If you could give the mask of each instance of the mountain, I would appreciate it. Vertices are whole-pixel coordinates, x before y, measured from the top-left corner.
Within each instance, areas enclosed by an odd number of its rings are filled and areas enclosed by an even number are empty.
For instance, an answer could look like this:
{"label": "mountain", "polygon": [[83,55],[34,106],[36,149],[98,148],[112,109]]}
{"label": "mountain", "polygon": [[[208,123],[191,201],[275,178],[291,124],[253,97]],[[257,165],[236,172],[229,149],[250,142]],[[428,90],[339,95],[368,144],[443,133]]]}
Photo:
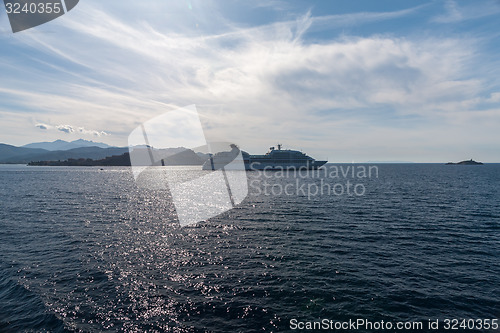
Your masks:
{"label": "mountain", "polygon": [[[57,161],[53,160],[33,161],[27,164],[33,166],[131,166],[130,156],[128,152],[121,155],[114,155],[102,159],[96,160],[88,158],[81,158],[77,159],[71,158],[63,161],[59,160]],[[159,161],[154,165],[158,166],[162,165],[169,166],[199,165],[204,163],[191,149],[186,149],[176,154],[171,155]]]}
{"label": "mountain", "polygon": [[[17,164],[24,164],[32,162],[55,162],[72,160],[91,159],[93,163],[116,163],[116,165],[128,165],[124,162],[129,160],[128,154],[126,157],[120,155],[130,152],[127,147],[113,147],[101,148],[96,146],[84,147],[80,147],[67,150],[58,150],[52,151],[45,149],[37,148],[17,147],[5,144],[0,144],[0,163]],[[202,165],[205,160],[191,150],[181,147],[177,148],[153,149],[152,152],[155,160],[158,161],[164,160],[165,165]],[[138,153],[144,156],[144,162],[149,166],[150,157],[150,153],[149,149],[141,147],[134,147],[134,151],[139,149]],[[64,143],[69,144],[61,139],[47,144],[53,145],[57,144],[63,147]],[[87,144],[92,143],[91,141],[77,140],[79,144]],[[121,156],[115,158],[111,161],[99,161],[114,156]]]}
{"label": "mountain", "polygon": [[4,144],[0,144],[0,162],[1,164],[2,160],[13,158],[29,154],[35,154],[33,155],[39,154],[48,153],[48,151],[44,149],[34,148],[36,149],[30,148],[18,147],[10,145]]}
{"label": "mountain", "polygon": [[77,148],[86,147],[112,148],[113,147],[103,143],[95,142],[87,140],[82,139],[78,139],[70,142],[62,140],[58,140],[51,142],[44,142],[32,143],[22,146],[24,148],[36,148],[43,149],[51,151],[65,150],[69,150]]}
{"label": "mountain", "polygon": [[51,161],[66,160],[71,158],[76,159],[82,158],[99,159],[114,155],[120,155],[128,151],[128,148],[120,148],[114,147],[110,148],[88,147],[82,147],[68,150],[50,151],[45,150],[10,146],[8,145],[3,145],[0,149],[0,163],[23,164],[33,161]]}
{"label": "mountain", "polygon": [[35,148],[47,150],[51,151],[56,150],[63,150],[63,148],[69,144],[71,144],[69,142],[62,140],[55,140],[57,141],[49,142],[44,142],[32,143],[22,146],[24,148]]}
{"label": "mountain", "polygon": [[171,166],[176,165],[203,165],[204,160],[198,156],[195,152],[190,149],[184,148],[185,147],[154,149],[150,150],[149,148],[136,146],[134,147],[132,152],[135,157],[135,164],[140,163],[140,165],[150,165],[151,157],[150,159],[150,154],[152,154],[153,158],[156,162],[156,165],[162,165],[162,164]]}
{"label": "mountain", "polygon": [[199,155],[197,156],[200,157],[203,162],[207,161],[210,158],[211,154],[198,152],[195,154]]}
{"label": "mountain", "polygon": [[204,161],[193,151],[189,149],[184,150],[169,156],[164,160],[164,164],[167,165],[171,166],[178,165],[202,165]]}

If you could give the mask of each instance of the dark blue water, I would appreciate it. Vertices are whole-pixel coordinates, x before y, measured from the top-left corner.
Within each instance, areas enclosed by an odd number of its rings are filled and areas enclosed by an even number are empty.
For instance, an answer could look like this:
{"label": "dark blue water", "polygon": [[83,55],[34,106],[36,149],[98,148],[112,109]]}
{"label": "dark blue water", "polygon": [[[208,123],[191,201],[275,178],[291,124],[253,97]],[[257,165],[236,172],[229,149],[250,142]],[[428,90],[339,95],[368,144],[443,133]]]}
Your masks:
{"label": "dark blue water", "polygon": [[[238,208],[192,227],[179,228],[169,193],[137,188],[128,168],[89,168],[0,166],[0,332],[92,332],[105,331],[128,332],[242,332],[290,330],[290,320],[311,321],[326,318],[337,321],[361,318],[374,321],[424,321],[449,318],[500,318],[500,165],[468,166],[450,166],[426,164],[379,165],[379,177],[352,181],[365,184],[365,195],[258,195],[251,194]],[[298,175],[286,176],[259,180],[279,184],[294,183]],[[317,183],[322,179],[312,176],[300,182]],[[326,179],[331,182],[344,182],[344,179]]]}

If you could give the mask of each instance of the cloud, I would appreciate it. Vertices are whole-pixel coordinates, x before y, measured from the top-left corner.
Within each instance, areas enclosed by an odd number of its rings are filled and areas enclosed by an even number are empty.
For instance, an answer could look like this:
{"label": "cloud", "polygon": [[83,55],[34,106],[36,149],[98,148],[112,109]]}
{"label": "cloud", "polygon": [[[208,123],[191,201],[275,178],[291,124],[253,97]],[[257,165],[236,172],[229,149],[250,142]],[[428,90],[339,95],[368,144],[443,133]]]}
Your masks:
{"label": "cloud", "polygon": [[463,15],[461,11],[455,1],[449,0],[445,2],[445,7],[446,13],[442,15],[436,16],[433,20],[434,22],[443,23],[447,23],[459,21],[463,19]]}
{"label": "cloud", "polygon": [[73,133],[75,132],[74,128],[70,125],[58,125],[60,126],[56,126],[56,129],[62,132],[68,133]]}
{"label": "cloud", "polygon": [[363,12],[334,15],[328,15],[315,17],[313,18],[315,29],[323,29],[335,27],[357,26],[365,24],[394,19],[408,16],[428,6],[428,3],[414,7],[397,11],[379,12]]}
{"label": "cloud", "polygon": [[459,6],[456,1],[451,0],[447,0],[444,5],[445,13],[434,17],[431,21],[438,23],[453,23],[462,21],[469,20],[477,19],[496,14],[500,13],[500,3],[493,1],[479,2],[475,2],[471,5],[467,5]]}
{"label": "cloud", "polygon": [[318,40],[307,39],[310,32],[334,27],[353,26],[412,15],[422,7],[391,12],[317,16],[307,12],[285,21],[249,27],[218,19],[217,31],[203,34],[193,29],[179,29],[175,17],[165,26],[140,20],[120,17],[114,12],[100,9],[96,2],[81,3],[79,10],[53,23],[61,27],[58,34],[27,34],[19,36],[20,41],[43,55],[32,60],[33,67],[24,69],[29,73],[28,79],[16,85],[13,79],[8,87],[0,87],[3,99],[20,106],[35,119],[48,119],[57,124],[77,124],[81,126],[55,125],[53,129],[74,134],[105,135],[103,131],[89,130],[85,128],[103,128],[125,142],[127,134],[142,122],[172,109],[195,103],[207,116],[208,135],[221,134],[257,152],[271,142],[282,141],[307,149],[330,150],[330,143],[351,140],[350,145],[366,152],[383,150],[386,144],[411,148],[428,141],[431,133],[449,133],[454,114],[469,114],[477,120],[475,127],[496,122],[499,113],[479,111],[478,106],[489,94],[486,89],[488,77],[478,77],[477,72],[481,67],[477,40],[471,37],[435,37],[424,35],[397,36],[393,34],[358,36],[334,36]]}
{"label": "cloud", "polygon": [[[294,21],[290,21],[249,29],[236,29],[233,33],[196,38],[158,31],[147,25],[140,27],[129,26],[106,14],[94,11],[89,17],[96,19],[95,24],[80,23],[76,21],[67,23],[70,28],[86,37],[96,38],[106,44],[106,49],[112,45],[124,55],[122,64],[135,63],[135,71],[111,59],[92,59],[80,56],[76,63],[86,66],[94,66],[122,81],[122,93],[112,94],[108,89],[82,88],[87,93],[85,101],[94,100],[99,95],[108,97],[101,99],[114,102],[115,98],[143,105],[145,101],[135,98],[149,94],[180,105],[200,101],[211,103],[241,103],[258,98],[263,101],[274,102],[274,96],[286,97],[281,104],[300,105],[309,109],[366,107],[372,103],[400,106],[427,103],[430,97],[434,102],[453,98],[453,91],[475,91],[473,80],[456,80],[469,52],[466,48],[472,44],[466,40],[442,40],[432,39],[411,41],[403,38],[376,37],[366,38],[345,38],[318,44],[304,43],[300,38],[316,22],[338,21],[338,17],[312,18],[309,13]],[[354,17],[361,20],[373,16],[378,17],[404,15],[407,11],[396,14],[362,14]],[[78,54],[74,48],[60,51],[78,58]],[[129,95],[126,86],[138,89]],[[355,20],[352,14],[348,14],[346,20]],[[153,111],[158,108],[150,104]]]}
{"label": "cloud", "polygon": [[98,137],[111,135],[110,134],[104,131],[92,130],[85,129],[84,127],[77,127],[70,125],[55,125],[55,126],[42,123],[39,123],[34,126],[36,127],[43,130],[55,130],[63,132],[69,134],[77,133],[86,135],[90,135]]}
{"label": "cloud", "polygon": [[47,130],[52,127],[50,125],[42,124],[36,124],[35,126],[43,130]]}
{"label": "cloud", "polygon": [[499,103],[500,101],[500,92],[493,92],[495,93],[491,93],[490,97],[486,99],[486,102],[493,103]]}

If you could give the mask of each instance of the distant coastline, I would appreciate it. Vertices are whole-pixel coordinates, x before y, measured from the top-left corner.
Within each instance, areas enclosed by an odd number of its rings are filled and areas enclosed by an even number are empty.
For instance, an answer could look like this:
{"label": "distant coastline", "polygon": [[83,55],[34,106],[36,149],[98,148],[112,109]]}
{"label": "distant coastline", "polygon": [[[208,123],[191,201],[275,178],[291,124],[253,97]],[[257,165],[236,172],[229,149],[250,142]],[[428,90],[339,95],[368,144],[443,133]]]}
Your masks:
{"label": "distant coastline", "polygon": [[66,160],[48,161],[32,161],[27,164],[29,166],[131,166],[130,160],[129,153],[125,153],[121,155],[115,155],[101,159],[96,160],[88,158],[77,158],[79,159],[70,158]]}
{"label": "distant coastline", "polygon": [[[129,153],[130,149],[137,150],[145,150],[145,155],[154,154],[153,159],[160,165],[202,165],[208,157],[208,154],[196,153],[190,149],[182,147],[172,148],[155,148],[147,146],[142,147],[138,146],[130,148],[128,147],[113,147],[103,143],[83,140],[77,140],[70,142],[59,140],[52,142],[42,142],[30,144],[20,147],[0,143],[0,164],[27,164],[30,166],[130,166],[131,164]],[[146,163],[151,160],[147,159]]]}
{"label": "distant coastline", "polygon": [[[130,154],[128,152],[120,155],[115,155],[96,160],[89,158],[70,158],[66,160],[38,161],[32,161],[28,163],[28,166],[131,166]],[[157,163],[158,166],[162,165],[166,166],[197,165],[202,165],[205,161],[191,150],[187,149],[176,154],[168,156]]]}

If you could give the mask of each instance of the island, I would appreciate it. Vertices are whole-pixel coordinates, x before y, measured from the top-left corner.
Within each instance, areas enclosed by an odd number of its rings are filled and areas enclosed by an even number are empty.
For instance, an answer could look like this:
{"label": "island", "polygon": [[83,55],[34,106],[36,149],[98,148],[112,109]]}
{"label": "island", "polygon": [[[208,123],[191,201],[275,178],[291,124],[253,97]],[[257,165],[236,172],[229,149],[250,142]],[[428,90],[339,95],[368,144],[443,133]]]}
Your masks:
{"label": "island", "polygon": [[475,161],[472,159],[468,160],[467,160],[456,163],[450,162],[446,163],[446,165],[484,165],[482,164],[484,163]]}

